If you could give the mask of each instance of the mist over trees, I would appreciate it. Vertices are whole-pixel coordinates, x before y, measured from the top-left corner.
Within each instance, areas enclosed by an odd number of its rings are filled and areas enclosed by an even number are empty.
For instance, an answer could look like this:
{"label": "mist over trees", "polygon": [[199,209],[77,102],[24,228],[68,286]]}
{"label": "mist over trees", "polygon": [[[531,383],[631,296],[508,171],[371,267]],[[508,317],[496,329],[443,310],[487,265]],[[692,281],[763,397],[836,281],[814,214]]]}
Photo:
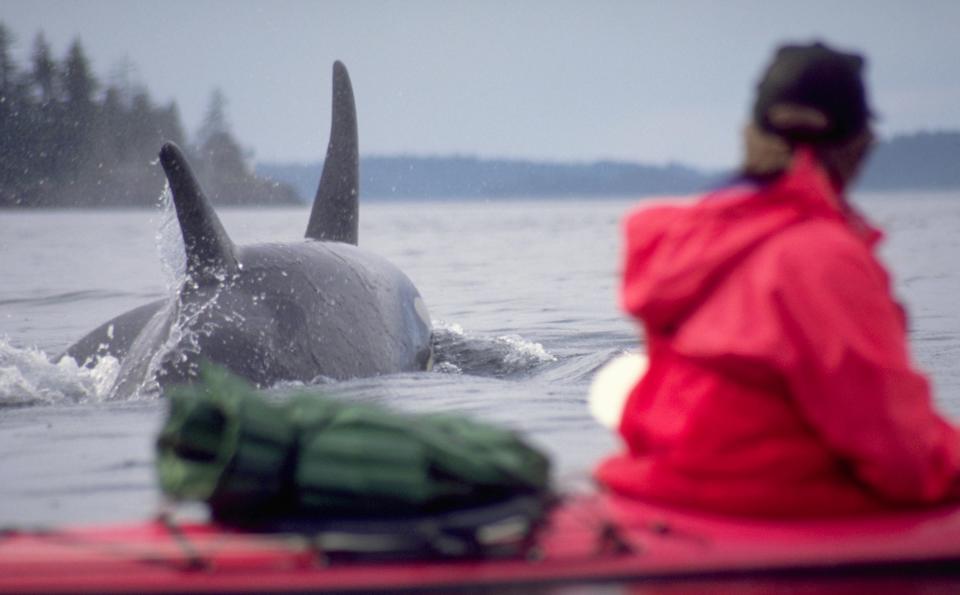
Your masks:
{"label": "mist over trees", "polygon": [[196,172],[208,197],[216,204],[255,205],[296,204],[300,202],[294,189],[287,184],[263,180],[255,176],[252,167],[248,165],[249,159],[231,133],[226,114],[227,99],[220,89],[215,89],[212,93],[197,139],[194,153]]}
{"label": "mist over trees", "polygon": [[79,38],[71,44],[64,57],[58,61],[41,31],[34,39],[27,64],[17,64],[12,55],[15,39],[0,21],[0,207],[75,206],[149,206],[155,204],[166,181],[156,160],[161,143],[170,140],[184,147],[212,201],[222,204],[295,204],[295,193],[288,186],[256,180],[240,147],[227,127],[223,94],[216,90],[196,147],[188,144],[176,104],[156,105],[145,88],[131,82],[132,64],[123,61],[107,85],[96,77]]}

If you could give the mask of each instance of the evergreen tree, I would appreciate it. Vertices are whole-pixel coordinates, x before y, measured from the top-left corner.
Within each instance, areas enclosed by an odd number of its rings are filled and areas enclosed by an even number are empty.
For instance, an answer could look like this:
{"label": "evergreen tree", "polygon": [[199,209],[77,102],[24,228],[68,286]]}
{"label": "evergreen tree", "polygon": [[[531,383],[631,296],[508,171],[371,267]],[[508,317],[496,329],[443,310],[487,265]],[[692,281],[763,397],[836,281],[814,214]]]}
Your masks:
{"label": "evergreen tree", "polygon": [[182,127],[180,115],[178,107],[175,102],[170,102],[167,107],[162,109],[155,115],[159,123],[159,127],[163,139],[174,142],[181,146],[185,144],[186,137]]}
{"label": "evergreen tree", "polygon": [[200,145],[201,169],[213,187],[240,180],[250,175],[244,159],[242,150],[230,132],[226,116],[226,98],[220,89],[215,89],[212,93],[202,125],[198,133]]}
{"label": "evergreen tree", "polygon": [[70,45],[63,69],[63,84],[66,103],[79,113],[92,110],[94,103],[94,99],[98,84],[91,71],[89,62],[79,40],[78,38]]}
{"label": "evergreen tree", "polygon": [[136,160],[149,161],[153,159],[163,140],[156,122],[155,110],[147,92],[142,88],[136,90],[131,99],[129,118],[130,125],[127,131],[129,135],[129,142],[135,147],[134,152]]}
{"label": "evergreen tree", "polygon": [[51,50],[42,33],[38,33],[35,39],[32,57],[32,79],[38,90],[41,104],[48,104],[56,99],[56,86],[57,76],[56,65],[51,55]]}
{"label": "evergreen tree", "polygon": [[[75,186],[78,174],[84,169],[96,165],[97,161],[92,152],[93,144],[92,133],[95,128],[96,105],[95,94],[98,84],[91,71],[89,62],[78,38],[70,45],[61,73],[64,98],[63,109],[57,116],[56,136],[57,140],[53,148],[54,152],[53,166],[64,184],[70,187]],[[80,196],[71,189],[65,192],[76,200],[86,201],[87,197]]]}
{"label": "evergreen tree", "polygon": [[125,132],[127,117],[127,111],[121,99],[121,91],[112,85],[105,90],[103,101],[100,108],[100,116],[98,120],[98,142],[102,159],[109,163],[117,163],[123,160],[128,151]]}
{"label": "evergreen tree", "polygon": [[118,94],[120,99],[124,104],[129,105],[132,100],[135,90],[138,86],[135,82],[137,79],[137,68],[126,54],[111,70],[109,77],[110,87],[114,89]]}
{"label": "evergreen tree", "polygon": [[12,91],[17,77],[16,66],[10,54],[14,40],[13,36],[2,22],[0,22],[0,98],[6,98]]}
{"label": "evergreen tree", "polygon": [[26,77],[29,101],[24,107],[21,123],[25,128],[21,137],[21,144],[27,168],[32,174],[29,178],[29,199],[36,200],[39,192],[54,182],[63,157],[56,144],[62,140],[60,125],[63,114],[63,107],[59,93],[60,84],[58,66],[52,56],[50,47],[41,31],[35,36],[31,58],[31,68]]}
{"label": "evergreen tree", "polygon": [[217,89],[212,92],[204,120],[198,133],[199,145],[199,174],[211,200],[223,204],[295,204],[299,202],[295,191],[287,185],[277,185],[256,178],[248,164],[242,149],[231,133],[226,115],[226,99],[221,90]]}
{"label": "evergreen tree", "polygon": [[25,152],[20,140],[28,138],[27,130],[25,126],[28,116],[25,103],[25,92],[21,83],[17,66],[11,55],[14,38],[4,24],[0,21],[0,206],[7,206],[19,204],[24,200],[24,185],[23,174],[26,163]]}
{"label": "evergreen tree", "polygon": [[220,134],[229,134],[229,126],[226,116],[226,110],[227,100],[221,89],[217,88],[212,91],[204,117],[203,121],[200,128],[197,133],[197,137],[198,143],[201,147],[208,143],[213,136]]}

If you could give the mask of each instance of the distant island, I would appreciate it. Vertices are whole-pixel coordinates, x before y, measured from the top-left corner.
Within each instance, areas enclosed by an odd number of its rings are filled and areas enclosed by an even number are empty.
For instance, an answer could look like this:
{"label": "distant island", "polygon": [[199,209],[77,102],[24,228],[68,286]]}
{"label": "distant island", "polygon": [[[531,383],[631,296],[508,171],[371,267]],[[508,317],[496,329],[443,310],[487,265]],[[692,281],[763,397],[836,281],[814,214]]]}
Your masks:
{"label": "distant island", "polygon": [[[361,158],[361,195],[371,199],[410,198],[453,200],[467,198],[502,198],[636,196],[698,192],[732,176],[733,172],[705,171],[678,164],[655,166],[628,162],[600,161],[592,163],[554,163],[518,160],[485,159],[459,156],[445,157],[380,156]],[[942,190],[960,189],[960,132],[922,132],[898,136],[879,142],[857,184],[858,191]],[[306,203],[312,200],[323,162],[309,164],[263,163],[256,166],[256,172],[264,177],[289,184]]]}
{"label": "distant island", "polygon": [[[18,65],[12,58],[13,38],[0,21],[0,208],[153,206],[166,184],[155,158],[163,141],[172,140],[184,148],[208,196],[217,205],[295,205],[312,201],[323,163],[252,163],[252,156],[234,137],[226,120],[226,97],[214,89],[202,126],[190,139],[184,131],[176,104],[156,105],[145,88],[131,81],[132,64],[123,62],[105,84],[94,75],[80,40],[75,40],[62,60],[55,60],[42,32],[35,37],[28,65]],[[361,193],[365,198],[450,200],[484,198],[590,197],[680,194],[701,191],[731,176],[731,172],[705,171],[680,164],[658,166],[619,161],[571,163],[450,156],[420,157],[399,155],[361,157]],[[960,190],[960,132],[944,131],[899,135],[878,144],[857,187],[861,191]]]}
{"label": "distant island", "polygon": [[[491,198],[623,196],[627,195],[687,192],[702,188],[717,178],[716,174],[702,172],[681,165],[653,166],[625,162],[603,161],[592,163],[557,163],[517,160],[483,159],[463,156],[443,157],[380,156],[360,158],[360,179],[361,195],[365,198],[382,199],[395,198],[399,199],[416,198],[451,200],[478,198]],[[255,169],[260,176],[290,184],[305,201],[312,201],[323,162],[310,164],[258,164]]]}
{"label": "distant island", "polygon": [[924,132],[895,136],[888,141],[879,143],[871,156],[858,184],[858,189],[868,191],[933,190],[949,190],[960,189],[960,132]]}

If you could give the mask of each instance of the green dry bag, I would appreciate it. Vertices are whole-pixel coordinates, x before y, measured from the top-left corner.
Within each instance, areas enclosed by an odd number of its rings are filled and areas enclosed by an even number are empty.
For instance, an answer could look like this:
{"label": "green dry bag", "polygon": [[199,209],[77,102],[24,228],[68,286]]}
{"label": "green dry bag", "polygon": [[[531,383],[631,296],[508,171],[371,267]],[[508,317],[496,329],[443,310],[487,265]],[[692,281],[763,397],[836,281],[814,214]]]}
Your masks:
{"label": "green dry bag", "polygon": [[546,496],[549,491],[549,462],[546,456],[510,431],[459,416],[398,413],[379,406],[349,403],[312,392],[302,392],[283,402],[272,401],[240,379],[220,368],[205,366],[198,383],[169,390],[170,414],[157,439],[157,466],[162,490],[174,499],[206,501],[217,518],[246,520],[290,517],[405,516],[490,504],[520,495]]}

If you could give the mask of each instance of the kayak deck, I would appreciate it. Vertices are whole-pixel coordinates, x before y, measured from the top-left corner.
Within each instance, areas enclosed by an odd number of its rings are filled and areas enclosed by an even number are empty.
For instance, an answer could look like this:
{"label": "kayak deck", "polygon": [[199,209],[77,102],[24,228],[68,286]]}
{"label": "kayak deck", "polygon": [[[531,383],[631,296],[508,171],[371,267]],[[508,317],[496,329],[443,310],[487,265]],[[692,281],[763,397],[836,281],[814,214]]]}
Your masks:
{"label": "kayak deck", "polygon": [[502,559],[366,561],[333,561],[306,535],[247,533],[209,523],[176,525],[159,520],[134,524],[24,532],[9,531],[0,536],[0,592],[246,592],[359,591],[468,588],[577,582],[628,581],[764,576],[773,573],[832,573],[852,575],[895,569],[960,574],[960,506],[880,517],[834,520],[776,521],[730,518],[677,511],[606,495],[573,498],[556,507],[525,556]]}

